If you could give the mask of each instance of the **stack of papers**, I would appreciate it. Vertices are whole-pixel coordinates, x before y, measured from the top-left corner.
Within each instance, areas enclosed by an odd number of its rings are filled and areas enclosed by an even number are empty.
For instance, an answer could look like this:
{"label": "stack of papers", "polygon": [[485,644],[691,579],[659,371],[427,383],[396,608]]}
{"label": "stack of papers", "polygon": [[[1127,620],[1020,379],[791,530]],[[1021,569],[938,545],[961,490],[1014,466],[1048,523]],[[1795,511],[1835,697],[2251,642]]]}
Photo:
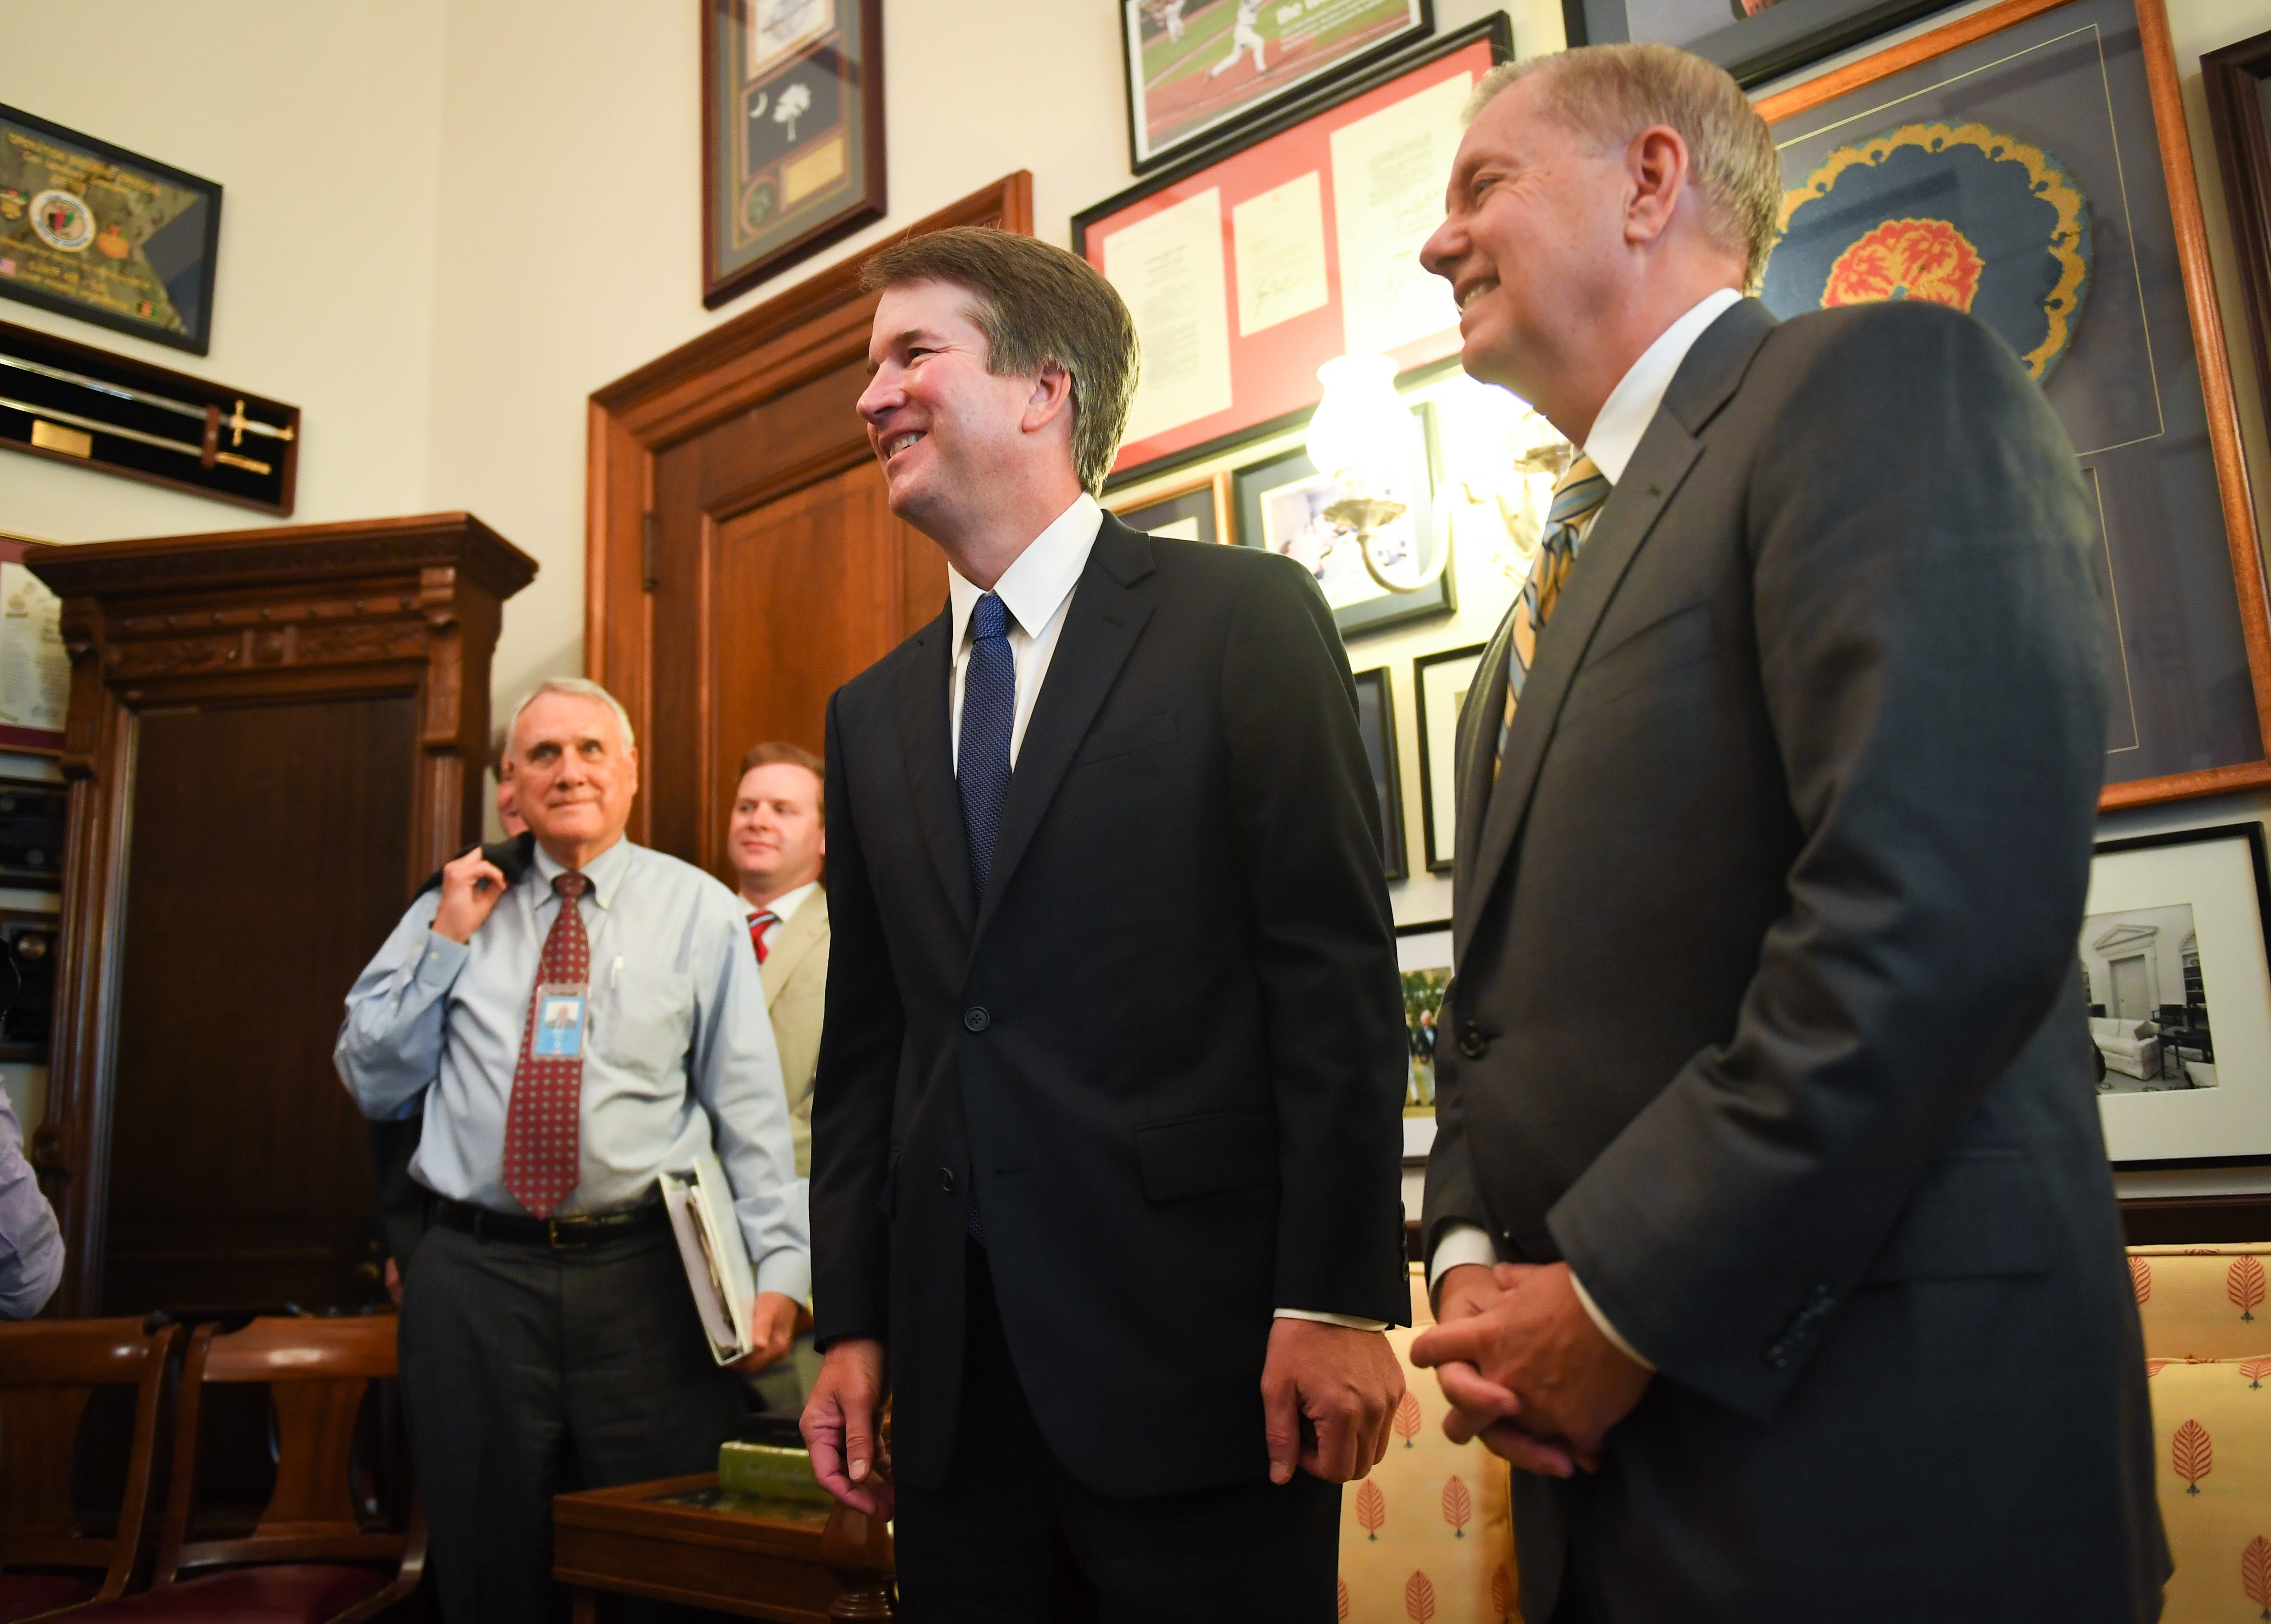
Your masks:
{"label": "stack of papers", "polygon": [[751,1315],[755,1292],[752,1266],[726,1175],[713,1151],[701,1151],[690,1172],[662,1174],[659,1183],[700,1315],[717,1364],[726,1365],[755,1351]]}

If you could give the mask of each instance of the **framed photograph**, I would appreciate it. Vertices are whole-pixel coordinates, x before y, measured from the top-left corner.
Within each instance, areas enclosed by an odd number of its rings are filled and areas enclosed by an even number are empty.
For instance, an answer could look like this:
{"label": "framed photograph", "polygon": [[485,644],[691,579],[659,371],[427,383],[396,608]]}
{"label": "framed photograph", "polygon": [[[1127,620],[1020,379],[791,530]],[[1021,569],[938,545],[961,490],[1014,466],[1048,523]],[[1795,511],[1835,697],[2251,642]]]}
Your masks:
{"label": "framed photograph", "polygon": [[1442,1000],[1452,974],[1453,935],[1450,920],[1438,920],[1396,927],[1398,960],[1406,1011],[1409,1065],[1404,1106],[1404,1151],[1406,1162],[1425,1162],[1435,1137],[1435,1055]]}
{"label": "framed photograph", "polygon": [[2161,0],[2007,0],[1760,102],[1780,153],[1786,191],[1761,295],[1778,316],[1895,295],[1927,298],[1969,310],[2003,336],[2040,384],[2077,451],[2099,528],[2092,555],[2111,607],[2103,665],[2112,700],[2103,804],[2126,807],[2271,783],[2271,623],[2178,88]]}
{"label": "framed photograph", "polygon": [[222,196],[221,185],[10,107],[0,105],[0,295],[202,355],[209,350]]}
{"label": "framed photograph", "polygon": [[1291,100],[1433,32],[1432,0],[1335,0],[1322,6],[1284,4],[1282,0],[1120,0],[1132,170],[1139,175],[1214,139],[1262,109]]}
{"label": "framed photograph", "polygon": [[0,778],[0,885],[31,889],[60,890],[67,826],[68,789],[64,783]]}
{"label": "framed photograph", "polygon": [[886,200],[881,0],[703,0],[704,306],[713,309],[885,214]]}
{"label": "framed photograph", "polygon": [[[1072,246],[1115,285],[1131,311],[1146,361],[1115,467],[1115,486],[1215,458],[1250,440],[1298,426],[1322,397],[1317,369],[1344,354],[1387,354],[1401,375],[1450,359],[1459,352],[1458,314],[1447,284],[1419,268],[1418,252],[1442,218],[1442,197],[1463,129],[1459,117],[1477,80],[1512,53],[1511,25],[1501,12],[1363,69],[1283,109],[1239,122],[1235,141],[1167,167],[1133,187],[1074,216]],[[1362,0],[1334,0],[1311,15],[1345,11]],[[1216,0],[1205,15],[1233,15],[1237,0]]]}
{"label": "framed photograph", "polygon": [[0,1017],[0,1062],[45,1063],[48,1058],[56,965],[60,920],[57,915],[15,910],[0,910],[0,935],[13,951],[22,980],[17,999]]}
{"label": "framed photograph", "polygon": [[1112,503],[1111,511],[1132,527],[1153,535],[1216,544],[1228,544],[1232,538],[1229,472],[1220,471],[1176,488],[1152,493],[1132,503]]}
{"label": "framed photograph", "polygon": [[[1292,556],[1315,575],[1344,640],[1455,610],[1456,603],[1452,570],[1443,570],[1429,585],[1411,592],[1394,592],[1379,585],[1364,563],[1355,532],[1328,518],[1325,510],[1344,494],[1332,480],[1318,471],[1305,451],[1298,448],[1234,472],[1232,479],[1240,543]],[[1432,412],[1425,406],[1413,408],[1423,428],[1406,482],[1385,494],[1406,502],[1407,511],[1375,535],[1371,544],[1386,566],[1397,569],[1429,565],[1447,539],[1439,533],[1432,498]]]}
{"label": "framed photograph", "polygon": [[1384,875],[1389,880],[1401,880],[1408,876],[1408,859],[1403,816],[1391,672],[1386,666],[1355,674],[1359,730],[1370,768],[1382,833]]}
{"label": "framed photograph", "polygon": [[2271,133],[2267,133],[2267,106],[2271,106],[2271,33],[2265,33],[2205,54],[2201,59],[2201,78],[2230,223],[2237,252],[2236,267],[2245,308],[2259,389],[2271,391]]}
{"label": "framed photograph", "polygon": [[2078,950],[2099,1069],[2098,1101],[2110,1157],[2120,1167],[2271,1161],[2271,875],[2261,823],[2250,822],[2100,843],[2096,847]]}
{"label": "framed photograph", "polygon": [[1486,644],[1477,644],[1420,657],[1414,661],[1425,858],[1429,873],[1446,873],[1454,867],[1457,802],[1456,775],[1457,724],[1469,690],[1475,681]]}
{"label": "framed photograph", "polygon": [[1571,46],[1632,41],[1676,45],[1722,65],[1746,88],[1754,86],[1868,41],[1955,3],[1952,0],[1563,0],[1565,28]]}

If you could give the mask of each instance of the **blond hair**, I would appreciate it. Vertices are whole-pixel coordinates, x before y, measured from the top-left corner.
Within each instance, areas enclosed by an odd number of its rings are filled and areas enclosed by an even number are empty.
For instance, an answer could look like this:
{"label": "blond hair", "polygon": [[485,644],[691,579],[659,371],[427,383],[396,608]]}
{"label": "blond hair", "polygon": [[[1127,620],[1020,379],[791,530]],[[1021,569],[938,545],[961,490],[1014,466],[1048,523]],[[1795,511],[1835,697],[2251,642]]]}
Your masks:
{"label": "blond hair", "polygon": [[1464,113],[1470,123],[1493,98],[1523,79],[1538,78],[1542,109],[1601,147],[1620,147],[1646,128],[1664,124],[1679,132],[1688,150],[1691,175],[1706,205],[1707,223],[1714,237],[1745,257],[1745,285],[1756,287],[1774,242],[1783,186],[1780,167],[1767,125],[1726,70],[1689,52],[1658,43],[1620,43],[1574,48],[1495,67],[1478,83]]}

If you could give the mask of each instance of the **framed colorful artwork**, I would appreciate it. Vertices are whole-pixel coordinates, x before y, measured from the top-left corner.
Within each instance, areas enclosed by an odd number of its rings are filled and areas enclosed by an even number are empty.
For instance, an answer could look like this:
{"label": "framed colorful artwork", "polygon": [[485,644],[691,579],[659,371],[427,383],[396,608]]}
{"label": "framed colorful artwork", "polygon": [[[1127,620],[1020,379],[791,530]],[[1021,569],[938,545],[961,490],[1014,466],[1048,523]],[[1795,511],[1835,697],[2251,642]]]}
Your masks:
{"label": "framed colorful artwork", "polygon": [[1131,168],[1140,175],[1242,127],[1262,110],[1312,91],[1433,31],[1432,0],[1121,0]]}
{"label": "framed colorful artwork", "polygon": [[1396,926],[1397,955],[1407,1021],[1408,1068],[1403,1112],[1404,1160],[1424,1163],[1432,1149],[1436,1129],[1435,1059],[1442,1000],[1452,976],[1453,932],[1448,920]]}
{"label": "framed colorful artwork", "polygon": [[1218,471],[1180,487],[1151,492],[1131,503],[1112,504],[1113,513],[1132,527],[1150,534],[1213,544],[1232,540],[1229,472]]}
{"label": "framed colorful artwork", "polygon": [[2007,0],[1760,102],[1780,153],[1786,191],[1761,295],[1778,316],[1888,296],[1926,298],[1969,310],[2003,336],[2042,386],[2075,448],[2099,525],[2092,555],[2111,610],[2104,665],[2112,701],[2103,804],[2112,808],[2271,783],[2271,626],[2178,83],[2161,0]]}
{"label": "framed colorful artwork", "polygon": [[2271,879],[2262,824],[2252,821],[2105,842],[2096,846],[2078,951],[2096,1062],[2101,1117],[2110,1158],[2126,1169],[2185,1164],[2271,1161]]}
{"label": "framed colorful artwork", "polygon": [[703,0],[704,306],[712,309],[884,215],[886,204],[881,0]]}
{"label": "framed colorful artwork", "polygon": [[[1396,592],[1379,585],[1359,551],[1358,533],[1326,512],[1344,494],[1333,480],[1317,469],[1305,451],[1297,447],[1234,472],[1232,480],[1240,543],[1293,557],[1314,574],[1344,640],[1456,610],[1454,572],[1447,568],[1417,590]],[[1448,544],[1434,520],[1432,473],[1432,412],[1424,406],[1413,409],[1422,426],[1410,470],[1401,486],[1384,487],[1381,494],[1406,503],[1406,512],[1374,534],[1371,545],[1375,559],[1392,571],[1420,573],[1434,562],[1435,549]]]}
{"label": "framed colorful artwork", "polygon": [[1118,485],[1213,458],[1251,438],[1295,427],[1321,399],[1318,367],[1345,354],[1388,354],[1402,375],[1458,354],[1457,311],[1447,284],[1419,268],[1418,251],[1442,219],[1444,191],[1463,127],[1459,117],[1477,80],[1511,54],[1511,26],[1503,12],[1389,59],[1240,130],[1239,144],[1175,165],[1073,218],[1073,247],[1113,282],[1132,312],[1146,361],[1113,475]]}
{"label": "framed colorful artwork", "polygon": [[1457,725],[1469,690],[1475,681],[1486,644],[1478,644],[1420,657],[1414,661],[1425,860],[1429,873],[1448,873],[1455,865],[1457,802],[1456,776]]}
{"label": "framed colorful artwork", "polygon": [[1355,674],[1359,734],[1363,741],[1378,807],[1382,838],[1384,876],[1390,880],[1401,880],[1408,876],[1408,859],[1403,815],[1392,676],[1389,667],[1381,667]]}
{"label": "framed colorful artwork", "polygon": [[1675,45],[1723,65],[1746,87],[1756,86],[1864,42],[1953,4],[1955,0],[1563,0],[1565,28],[1570,46],[1631,41]]}
{"label": "framed colorful artwork", "polygon": [[222,195],[221,185],[12,108],[0,105],[0,295],[202,355],[209,351]]}

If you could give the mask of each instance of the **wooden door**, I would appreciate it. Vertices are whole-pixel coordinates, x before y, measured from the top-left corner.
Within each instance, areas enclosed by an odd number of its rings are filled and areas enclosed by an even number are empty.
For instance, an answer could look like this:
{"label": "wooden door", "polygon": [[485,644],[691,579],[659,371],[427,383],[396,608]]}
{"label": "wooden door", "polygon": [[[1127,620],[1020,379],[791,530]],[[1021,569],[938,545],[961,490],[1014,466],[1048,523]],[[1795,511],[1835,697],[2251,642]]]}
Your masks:
{"label": "wooden door", "polygon": [[[855,403],[867,381],[866,351],[876,295],[860,291],[858,261],[832,268],[592,396],[586,667],[630,709],[642,741],[643,790],[633,816],[633,838],[723,874],[723,837],[741,755],[759,741],[784,740],[820,750],[828,696],[941,612],[946,599],[945,559],[932,542],[892,518]],[[1031,231],[1030,177],[1022,172],[914,226],[908,235],[961,224]]]}

